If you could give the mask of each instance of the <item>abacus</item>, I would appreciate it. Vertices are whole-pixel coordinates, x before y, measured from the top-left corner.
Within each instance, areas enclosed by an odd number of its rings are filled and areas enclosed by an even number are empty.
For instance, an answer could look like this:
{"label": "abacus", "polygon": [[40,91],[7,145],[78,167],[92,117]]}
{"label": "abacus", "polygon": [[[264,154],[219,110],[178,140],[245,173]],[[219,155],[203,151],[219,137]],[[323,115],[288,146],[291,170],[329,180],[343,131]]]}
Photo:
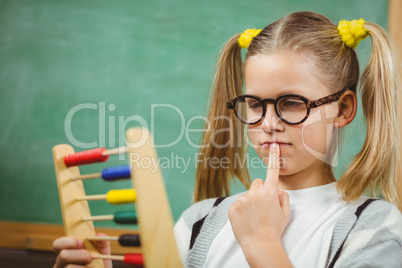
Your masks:
{"label": "abacus", "polygon": [[[152,167],[126,166],[114,167],[105,169],[100,173],[81,175],[78,166],[107,161],[110,155],[124,153],[130,154],[134,153],[141,158],[157,159],[156,150],[151,147],[152,137],[150,132],[144,128],[132,128],[126,131],[127,147],[108,150],[101,148],[75,153],[73,148],[69,145],[63,144],[58,145],[53,148],[54,161],[65,235],[84,240],[84,246],[91,254],[94,259],[87,267],[104,267],[103,259],[121,260],[128,265],[142,265],[147,268],[172,267],[183,267],[179,257],[173,231],[173,221],[161,172],[158,167],[155,171]],[[106,194],[92,195],[86,196],[82,179],[102,178],[109,181],[126,178],[131,179],[134,189],[111,190]],[[118,237],[109,237],[95,236],[95,230],[93,222],[97,220],[113,220],[117,223],[137,223],[139,235],[122,235]],[[107,255],[101,255],[90,241],[99,239],[118,240],[121,246],[140,246],[143,254],[127,254],[123,256]],[[113,204],[118,204],[130,202],[135,202],[135,211],[118,211],[111,215],[91,216],[88,201],[104,199]],[[132,144],[141,140],[145,141],[143,146],[136,148]]]}

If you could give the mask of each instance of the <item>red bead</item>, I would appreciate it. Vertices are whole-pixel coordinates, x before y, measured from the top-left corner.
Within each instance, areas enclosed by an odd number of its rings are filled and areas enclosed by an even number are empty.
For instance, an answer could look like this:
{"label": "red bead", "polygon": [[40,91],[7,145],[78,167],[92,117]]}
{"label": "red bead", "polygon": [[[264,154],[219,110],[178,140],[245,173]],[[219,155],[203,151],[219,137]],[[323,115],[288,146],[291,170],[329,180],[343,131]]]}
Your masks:
{"label": "red bead", "polygon": [[130,265],[144,265],[144,261],[143,256],[142,254],[126,254],[124,257],[124,263]]}
{"label": "red bead", "polygon": [[82,165],[106,161],[108,158],[108,156],[103,156],[102,153],[107,149],[103,148],[98,148],[90,150],[76,153],[64,156],[64,162],[67,167],[73,166]]}

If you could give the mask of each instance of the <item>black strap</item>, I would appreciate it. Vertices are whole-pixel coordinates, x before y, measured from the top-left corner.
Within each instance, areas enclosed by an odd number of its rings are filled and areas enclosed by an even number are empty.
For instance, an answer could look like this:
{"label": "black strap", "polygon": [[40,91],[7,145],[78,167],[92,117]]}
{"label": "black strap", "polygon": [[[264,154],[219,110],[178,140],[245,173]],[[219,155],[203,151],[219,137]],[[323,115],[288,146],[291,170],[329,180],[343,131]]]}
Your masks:
{"label": "black strap", "polygon": [[214,203],[213,207],[215,207],[219,205],[226,197],[220,197],[219,199],[218,197]]}
{"label": "black strap", "polygon": [[355,214],[357,218],[353,226],[349,231],[347,235],[343,241],[341,245],[338,249],[331,263],[328,268],[333,268],[335,264],[335,263],[339,257],[342,250],[344,244],[352,229],[353,229],[361,214],[368,205],[374,201],[378,200],[376,199],[368,199],[356,209]]}
{"label": "black strap", "polygon": [[[206,215],[206,216],[194,223],[192,229],[192,233],[190,243],[189,250],[192,249],[193,246],[198,236],[205,221],[205,220],[209,214]],[[214,207],[218,206],[226,197],[219,197],[221,198],[217,198],[213,206]]]}

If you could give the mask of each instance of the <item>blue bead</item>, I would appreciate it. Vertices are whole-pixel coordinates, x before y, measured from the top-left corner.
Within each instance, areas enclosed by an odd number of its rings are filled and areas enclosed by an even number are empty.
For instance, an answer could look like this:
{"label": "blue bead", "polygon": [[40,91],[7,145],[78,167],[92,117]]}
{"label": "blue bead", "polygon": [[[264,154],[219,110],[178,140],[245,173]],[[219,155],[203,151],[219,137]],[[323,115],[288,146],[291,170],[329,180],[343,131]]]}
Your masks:
{"label": "blue bead", "polygon": [[120,179],[126,179],[131,177],[131,174],[129,165],[123,165],[125,166],[121,166],[106,168],[102,170],[102,178],[107,181],[112,181]]}

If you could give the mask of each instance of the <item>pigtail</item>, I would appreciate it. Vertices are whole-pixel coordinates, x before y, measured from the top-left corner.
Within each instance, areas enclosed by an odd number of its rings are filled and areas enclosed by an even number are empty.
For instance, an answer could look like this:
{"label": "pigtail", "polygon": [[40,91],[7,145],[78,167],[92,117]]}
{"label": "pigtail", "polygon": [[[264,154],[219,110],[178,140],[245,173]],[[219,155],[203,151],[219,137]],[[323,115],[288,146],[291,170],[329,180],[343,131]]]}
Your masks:
{"label": "pigtail", "polygon": [[214,81],[214,85],[210,103],[207,125],[202,140],[198,159],[193,200],[197,202],[208,198],[226,196],[230,195],[231,178],[237,177],[244,186],[248,188],[250,184],[250,177],[247,168],[241,165],[243,159],[246,154],[247,148],[244,142],[244,127],[231,110],[226,109],[226,102],[242,94],[243,86],[243,78],[241,56],[241,49],[238,44],[239,33],[228,41],[223,48],[219,59]]}
{"label": "pigtail", "polygon": [[348,169],[339,180],[338,185],[338,190],[343,194],[345,201],[349,201],[357,199],[366,189],[372,197],[383,198],[397,206],[399,202],[396,191],[397,175],[397,163],[399,163],[398,134],[398,120],[397,116],[398,98],[398,82],[397,57],[390,39],[385,31],[379,26],[373,23],[366,22],[365,27],[372,39],[372,50],[371,57],[366,68],[363,73],[361,79],[361,91],[363,111],[367,124],[367,135],[362,149],[355,157]]}

